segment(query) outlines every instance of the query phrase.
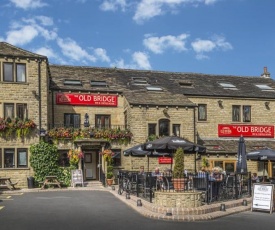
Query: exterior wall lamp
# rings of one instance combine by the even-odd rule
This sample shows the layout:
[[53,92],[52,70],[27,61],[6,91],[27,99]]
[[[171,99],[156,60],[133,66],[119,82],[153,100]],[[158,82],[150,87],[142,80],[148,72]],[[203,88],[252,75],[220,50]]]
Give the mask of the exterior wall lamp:
[[270,102],[268,101],[266,101],[265,104],[266,109],[270,110],[268,109],[270,109],[269,104],[270,106]]
[[220,108],[223,108],[223,101],[222,100],[218,100],[218,104]]
[[89,121],[89,117],[88,113],[85,113],[84,120],[84,127],[89,127],[90,126]]

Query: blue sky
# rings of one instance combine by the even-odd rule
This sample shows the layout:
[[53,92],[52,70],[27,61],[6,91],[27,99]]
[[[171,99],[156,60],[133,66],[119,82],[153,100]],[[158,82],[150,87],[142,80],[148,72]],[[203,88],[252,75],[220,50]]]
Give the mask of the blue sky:
[[260,76],[263,72],[263,67],[267,67],[271,77],[275,79],[275,0],[270,0],[0,0],[0,40],[33,52],[48,56],[50,64],[57,64],[102,67],[111,67],[150,70],[178,72],[187,72],[211,74],[243,76]]

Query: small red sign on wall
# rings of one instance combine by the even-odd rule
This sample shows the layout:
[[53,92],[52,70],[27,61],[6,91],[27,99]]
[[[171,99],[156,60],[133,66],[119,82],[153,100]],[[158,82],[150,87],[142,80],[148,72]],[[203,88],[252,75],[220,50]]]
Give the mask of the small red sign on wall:
[[56,104],[69,105],[84,105],[95,106],[99,106],[116,107],[118,103],[118,98],[116,95],[88,94],[83,94],[63,93],[57,93],[56,96]]
[[169,157],[159,157],[158,160],[159,164],[172,164],[173,162],[173,158]]
[[240,137],[241,135],[245,137],[266,138],[274,138],[274,126],[270,125],[235,125],[219,124],[218,127],[218,133],[219,137]]

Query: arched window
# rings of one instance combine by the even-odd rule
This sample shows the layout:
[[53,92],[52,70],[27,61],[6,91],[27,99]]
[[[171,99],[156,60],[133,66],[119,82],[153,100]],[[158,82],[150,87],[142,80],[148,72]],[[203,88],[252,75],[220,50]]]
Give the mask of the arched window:
[[170,120],[166,119],[160,119],[159,122],[159,134],[160,138],[162,136],[169,136],[170,134]]

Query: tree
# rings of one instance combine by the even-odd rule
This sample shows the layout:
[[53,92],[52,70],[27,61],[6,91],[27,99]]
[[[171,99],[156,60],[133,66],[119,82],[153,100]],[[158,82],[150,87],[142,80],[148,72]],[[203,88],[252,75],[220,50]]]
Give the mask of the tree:
[[178,148],[176,151],[174,158],[175,163],[173,173],[173,177],[176,178],[183,178],[184,174],[184,152],[182,148]]

